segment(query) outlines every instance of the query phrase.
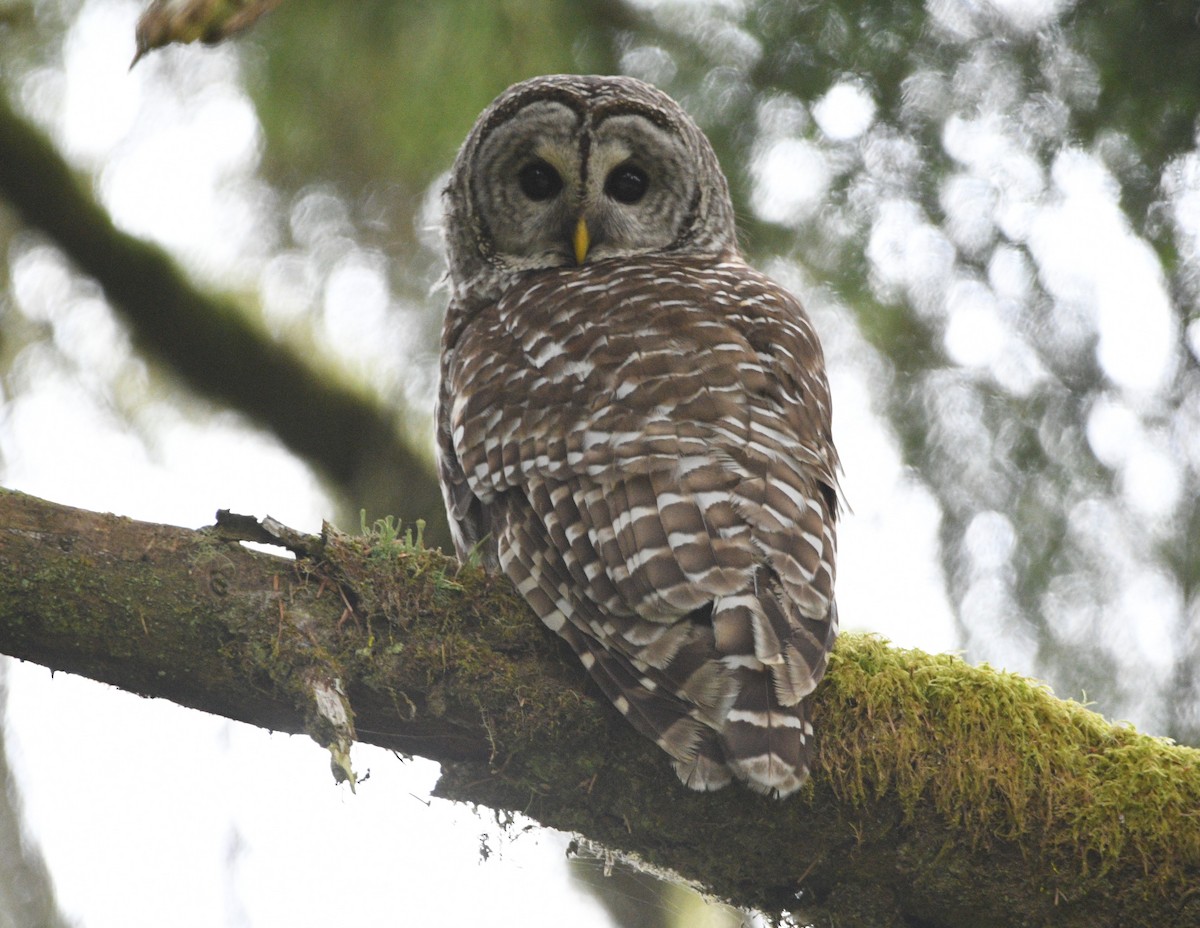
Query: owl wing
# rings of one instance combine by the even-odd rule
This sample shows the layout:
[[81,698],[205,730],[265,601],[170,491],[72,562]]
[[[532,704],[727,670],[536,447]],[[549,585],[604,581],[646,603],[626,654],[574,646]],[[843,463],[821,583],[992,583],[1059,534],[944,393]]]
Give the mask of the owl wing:
[[808,726],[800,703],[823,674],[837,624],[833,604],[837,460],[829,433],[830,405],[819,345],[804,313],[791,295],[740,262],[707,264],[663,258],[610,262],[537,275],[476,315],[447,352],[439,414],[439,443],[443,482],[460,552],[489,535],[488,553],[550,627],[567,639],[617,708],[676,759],[677,770],[692,786],[716,788],[733,774],[764,791],[789,792],[806,776]]

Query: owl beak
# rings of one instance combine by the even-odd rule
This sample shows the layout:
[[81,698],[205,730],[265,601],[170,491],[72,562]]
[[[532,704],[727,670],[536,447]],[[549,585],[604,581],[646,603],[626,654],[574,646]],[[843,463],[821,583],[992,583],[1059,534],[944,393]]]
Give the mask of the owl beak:
[[583,264],[586,258],[590,245],[590,237],[588,228],[585,219],[581,217],[576,225],[573,236],[573,243],[574,251],[578,264]]

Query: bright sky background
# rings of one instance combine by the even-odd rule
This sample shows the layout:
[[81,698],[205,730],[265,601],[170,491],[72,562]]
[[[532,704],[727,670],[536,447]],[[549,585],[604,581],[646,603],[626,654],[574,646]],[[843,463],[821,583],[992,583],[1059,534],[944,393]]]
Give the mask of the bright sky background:
[[[608,918],[566,878],[565,837],[542,829],[504,838],[483,814],[427,798],[437,767],[358,745],[353,764],[371,776],[355,796],[333,784],[325,753],[306,738],[278,735],[10,661],[7,737],[29,828],[47,858],[63,909],[86,928],[425,923],[600,927]],[[171,48],[128,71],[137,4],[91,0],[67,41],[65,71],[34,74],[22,89],[21,105],[51,130],[74,164],[98,172],[100,196],[121,227],[169,247],[201,280],[263,288],[269,317],[283,321],[320,304],[333,351],[367,366],[393,364],[381,348],[392,302],[377,256],[349,253],[318,295],[296,286],[296,269],[272,263],[255,210],[271,193],[255,175],[262,139],[253,107],[239,86],[233,49]],[[114,407],[113,379],[142,376],[127,338],[93,288],[80,283],[52,249],[37,245],[17,254],[12,275],[20,312],[51,327],[59,356],[35,351],[20,359],[26,389],[0,413],[3,485],[71,505],[193,527],[209,524],[218,508],[271,515],[301,530],[316,531],[332,507],[312,475],[273,440],[225,413],[194,422],[167,400],[149,400],[134,416],[153,441],[132,434]],[[1004,220],[1022,230],[1050,290],[1099,318],[1101,360],[1116,389],[1087,424],[1100,458],[1129,474],[1130,499],[1148,514],[1169,513],[1182,486],[1176,466],[1134,413],[1177,361],[1166,291],[1157,262],[1121,217],[1111,177],[1086,153],[1064,151],[1047,175],[1009,140],[1003,120],[986,116],[947,125],[945,143],[964,168],[945,203],[955,234],[969,240],[983,190],[973,179],[981,172],[1004,173]],[[843,628],[877,630],[899,644],[937,651],[960,647],[937,565],[937,505],[904,471],[895,442],[872,408],[873,363],[846,312],[792,267],[767,269],[805,296],[826,345],[835,404],[835,431],[851,506],[840,533],[839,598]],[[1019,255],[997,252],[986,288],[963,282],[933,299],[927,290],[956,244],[904,199],[884,208],[868,248],[879,283],[948,318],[946,345],[956,362],[994,369],[1005,384],[1031,383],[1042,373],[1006,323],[1006,300],[1019,298],[1034,272]],[[797,125],[811,118],[829,140],[857,140],[873,123],[876,107],[863,87],[836,83],[808,112],[777,113],[779,137],[764,140],[754,164],[754,210],[764,219],[788,223],[812,215],[835,170],[824,149],[796,135]],[[1011,552],[1012,528],[1001,514],[987,514],[968,535],[983,589]],[[1015,671],[1028,671],[1026,650],[997,640],[988,655]],[[1036,25],[1061,5],[1007,0],[1013,16]],[[1167,627],[1160,620],[1131,645],[1152,653]],[[1131,300],[1143,307],[1134,326],[1123,309]],[[500,853],[481,861],[481,840]],[[1161,606],[1171,591],[1146,593]]]

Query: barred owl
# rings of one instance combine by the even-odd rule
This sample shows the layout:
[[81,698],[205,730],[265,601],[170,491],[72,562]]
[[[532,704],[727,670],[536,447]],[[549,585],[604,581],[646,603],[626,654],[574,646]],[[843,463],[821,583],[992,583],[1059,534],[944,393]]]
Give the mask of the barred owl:
[[804,702],[822,677],[838,626],[834,590],[838,458],[831,439],[831,406],[821,347],[798,300],[740,258],[729,190],[708,139],[672,98],[630,77],[560,76],[534,78],[509,88],[481,115],[458,154],[444,197],[451,300],[443,329],[437,429],[440,478],[459,557],[479,550],[487,567],[504,573],[545,624],[569,643],[596,684],[633,726],[668,753],[682,782],[695,789],[718,789],[735,777],[759,792],[785,797],[808,776],[812,732]]

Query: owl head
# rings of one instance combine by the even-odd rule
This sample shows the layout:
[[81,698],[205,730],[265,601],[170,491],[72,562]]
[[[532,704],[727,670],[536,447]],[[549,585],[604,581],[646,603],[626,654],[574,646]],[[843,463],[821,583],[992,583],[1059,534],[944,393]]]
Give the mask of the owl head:
[[736,252],[736,229],[728,187],[708,139],[682,108],[662,91],[629,77],[553,75],[530,79],[508,88],[481,114],[459,152],[445,194],[447,250],[454,299],[461,304],[495,299],[520,273],[638,255],[718,255]]

